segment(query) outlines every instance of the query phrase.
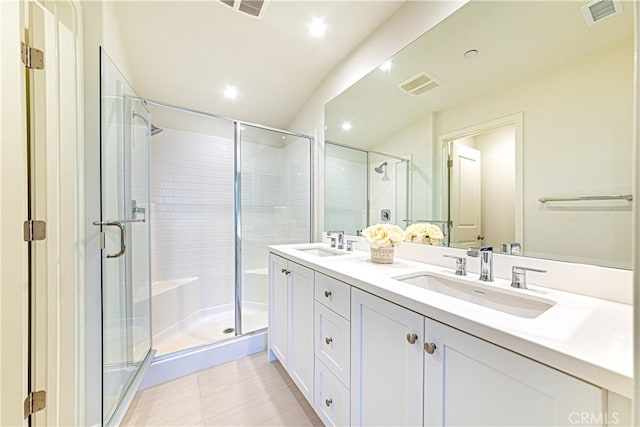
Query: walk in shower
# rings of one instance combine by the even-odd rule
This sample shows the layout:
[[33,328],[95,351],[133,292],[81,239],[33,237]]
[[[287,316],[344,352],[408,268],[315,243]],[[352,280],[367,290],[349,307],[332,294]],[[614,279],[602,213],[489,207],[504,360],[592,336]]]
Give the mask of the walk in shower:
[[[100,228],[102,303],[102,350],[100,356],[102,360],[102,419],[104,425],[118,425],[152,362],[183,362],[186,356],[198,353],[201,361],[190,363],[193,371],[209,366],[212,357],[202,358],[203,352],[213,349],[215,343],[236,344],[245,352],[256,351],[257,345],[243,346],[247,341],[259,342],[268,323],[268,245],[311,242],[312,225],[311,184],[312,145],[309,137],[143,99],[135,91],[105,52],[101,50],[101,122],[100,157],[101,217],[93,223]],[[174,374],[181,371],[173,366],[168,369]]]
[[154,124],[164,130],[152,138],[151,161],[151,193],[152,315],[153,347],[162,356],[267,328],[268,296],[268,244],[309,242],[311,238],[311,141],[309,137],[235,121],[221,117],[152,101],[147,101]]

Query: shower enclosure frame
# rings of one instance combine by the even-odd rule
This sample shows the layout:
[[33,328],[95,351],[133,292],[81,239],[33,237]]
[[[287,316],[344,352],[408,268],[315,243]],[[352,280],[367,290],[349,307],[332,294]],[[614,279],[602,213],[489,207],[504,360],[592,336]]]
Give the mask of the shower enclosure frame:
[[[314,161],[314,146],[315,138],[310,135],[301,134],[254,123],[235,119],[226,116],[210,113],[159,101],[144,98],[143,103],[207,117],[232,122],[234,127],[234,169],[233,173],[234,203],[235,248],[234,312],[234,322],[235,334],[233,338],[244,336],[242,325],[242,225],[241,177],[242,169],[241,143],[242,125],[249,126],[263,130],[276,132],[290,136],[307,139],[309,143],[309,233],[308,238],[309,242],[313,242],[315,222],[314,201],[314,178],[315,174]],[[163,359],[190,352],[195,348],[205,347],[216,343],[207,343],[198,346],[184,349],[177,352],[160,356],[155,359]],[[265,332],[268,327],[249,332],[251,334]]]

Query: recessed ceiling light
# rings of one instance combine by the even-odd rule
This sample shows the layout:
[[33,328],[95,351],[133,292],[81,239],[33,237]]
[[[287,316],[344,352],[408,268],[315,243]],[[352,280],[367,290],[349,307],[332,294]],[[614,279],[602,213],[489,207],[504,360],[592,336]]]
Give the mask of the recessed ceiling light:
[[230,86],[229,84],[224,90],[224,96],[229,99],[234,99],[237,97],[238,93],[237,88],[234,86]]
[[350,130],[352,127],[351,123],[349,122],[344,122],[342,125],[342,129],[346,131]]
[[312,36],[317,37],[323,37],[326,31],[326,26],[324,22],[320,19],[315,19],[308,25],[309,32]]
[[378,68],[382,71],[387,71],[391,69],[392,64],[392,60],[388,60],[386,61]]
[[471,59],[477,56],[479,52],[475,49],[473,49],[466,51],[463,55],[465,59]]

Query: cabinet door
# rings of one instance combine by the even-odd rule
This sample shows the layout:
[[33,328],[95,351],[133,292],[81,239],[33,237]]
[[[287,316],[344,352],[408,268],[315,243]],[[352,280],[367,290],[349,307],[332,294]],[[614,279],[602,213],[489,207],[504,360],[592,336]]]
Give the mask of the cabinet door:
[[570,425],[579,420],[581,425],[592,425],[582,421],[582,414],[588,414],[595,421],[602,415],[603,390],[551,368],[430,319],[425,319],[425,336],[427,342],[436,344],[436,350],[431,354],[425,353],[425,416],[425,425],[451,426],[456,425],[475,426]]
[[314,327],[313,323],[314,315],[314,288],[313,271],[289,260],[287,269],[289,273],[289,319],[288,364],[287,369],[293,380],[307,400],[313,405],[314,353]]
[[410,425],[422,425],[423,418],[423,316],[352,287],[351,330],[351,424],[356,426],[365,425],[405,426]]
[[269,314],[269,326],[268,331],[269,347],[284,367],[287,368],[287,360],[288,350],[287,346],[288,334],[288,289],[287,260],[271,253],[269,267],[270,289]]

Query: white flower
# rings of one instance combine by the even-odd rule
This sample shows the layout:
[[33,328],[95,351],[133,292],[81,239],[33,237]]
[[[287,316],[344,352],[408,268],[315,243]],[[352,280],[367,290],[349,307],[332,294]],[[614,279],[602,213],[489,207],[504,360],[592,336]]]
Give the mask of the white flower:
[[444,237],[442,232],[438,226],[433,224],[427,223],[416,223],[408,226],[405,232],[405,240],[416,243],[425,243],[425,239],[428,239],[430,244],[434,245],[438,245],[440,239]]
[[404,231],[396,225],[388,224],[376,224],[363,230],[362,234],[368,241],[371,247],[377,249],[382,247],[399,246],[404,239]]

